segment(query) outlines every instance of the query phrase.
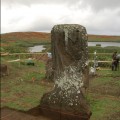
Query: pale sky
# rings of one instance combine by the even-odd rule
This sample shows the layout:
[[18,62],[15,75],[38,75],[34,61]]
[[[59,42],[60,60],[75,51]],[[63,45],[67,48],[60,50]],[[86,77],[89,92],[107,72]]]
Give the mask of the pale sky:
[[87,28],[87,33],[89,34],[93,34],[114,35],[120,35],[120,0],[1,0],[1,33],[16,32],[32,31],[37,32],[50,32],[53,26],[57,24],[78,24],[82,25]]

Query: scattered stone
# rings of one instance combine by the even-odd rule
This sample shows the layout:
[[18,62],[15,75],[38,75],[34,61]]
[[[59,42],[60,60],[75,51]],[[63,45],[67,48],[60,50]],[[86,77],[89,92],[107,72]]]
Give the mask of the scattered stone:
[[8,75],[8,66],[5,64],[0,64],[0,77]]

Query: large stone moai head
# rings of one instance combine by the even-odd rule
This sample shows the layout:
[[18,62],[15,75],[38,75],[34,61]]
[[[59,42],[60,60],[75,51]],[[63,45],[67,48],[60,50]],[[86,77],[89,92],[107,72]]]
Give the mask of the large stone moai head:
[[89,119],[91,114],[88,103],[86,101],[83,94],[81,89],[84,85],[85,84],[84,80],[87,69],[88,60],[87,35],[85,27],[75,24],[64,24],[62,25],[55,25],[51,31],[52,59],[54,75],[54,79],[55,83],[53,90],[42,97],[40,106],[44,108],[48,109],[51,111],[59,111],[59,113],[62,119],[59,120],[87,120]]
[[80,25],[73,24],[71,25],[66,24],[64,25],[55,25],[52,30],[51,32],[52,48],[53,64],[53,68],[56,72],[58,75],[60,72],[60,75],[62,70],[63,72],[65,68],[69,66],[76,66],[80,71],[82,70],[83,72],[86,63],[88,59],[88,51],[87,35],[85,27],[84,27]]

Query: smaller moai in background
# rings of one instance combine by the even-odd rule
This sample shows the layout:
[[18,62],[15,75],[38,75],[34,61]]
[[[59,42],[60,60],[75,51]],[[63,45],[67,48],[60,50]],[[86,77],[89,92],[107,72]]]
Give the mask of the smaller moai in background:
[[54,119],[57,120],[89,120],[91,115],[91,113],[89,105],[86,100],[82,91],[83,87],[87,88],[89,84],[88,75],[89,75],[88,60],[88,50],[87,35],[85,27],[75,24],[63,24],[61,25],[56,25],[52,28],[51,35],[52,56],[51,62],[53,75],[53,80],[55,83],[53,90],[48,93],[44,94],[40,102],[40,109],[43,113],[44,114],[48,116],[52,116],[52,120]]
[[7,77],[9,73],[8,72],[8,66],[5,64],[0,64],[0,77],[6,76],[7,74]]
[[53,67],[52,63],[53,64],[52,58],[48,58],[47,62],[46,63],[46,72],[45,77],[48,82],[55,82],[53,81],[54,79],[54,73],[52,65]]

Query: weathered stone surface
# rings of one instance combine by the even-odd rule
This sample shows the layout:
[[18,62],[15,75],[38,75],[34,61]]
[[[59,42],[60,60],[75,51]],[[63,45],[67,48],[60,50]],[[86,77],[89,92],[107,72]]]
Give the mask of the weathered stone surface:
[[5,64],[0,64],[0,77],[5,76],[3,75],[8,75],[8,66]]
[[50,111],[53,111],[55,114],[57,110],[60,115],[60,120],[87,120],[89,119],[91,114],[88,103],[86,101],[81,89],[82,89],[83,86],[87,87],[88,86],[87,82],[88,80],[86,76],[89,73],[88,68],[88,60],[87,35],[85,27],[75,24],[64,24],[62,25],[55,25],[52,30],[51,32],[52,48],[52,56],[54,75],[54,80],[55,84],[53,89],[51,92],[44,94],[41,100],[40,105],[43,111],[46,109]]
[[54,77],[54,71],[52,66],[53,66],[52,58],[49,58],[46,63],[46,75],[45,76],[48,81],[53,81]]

